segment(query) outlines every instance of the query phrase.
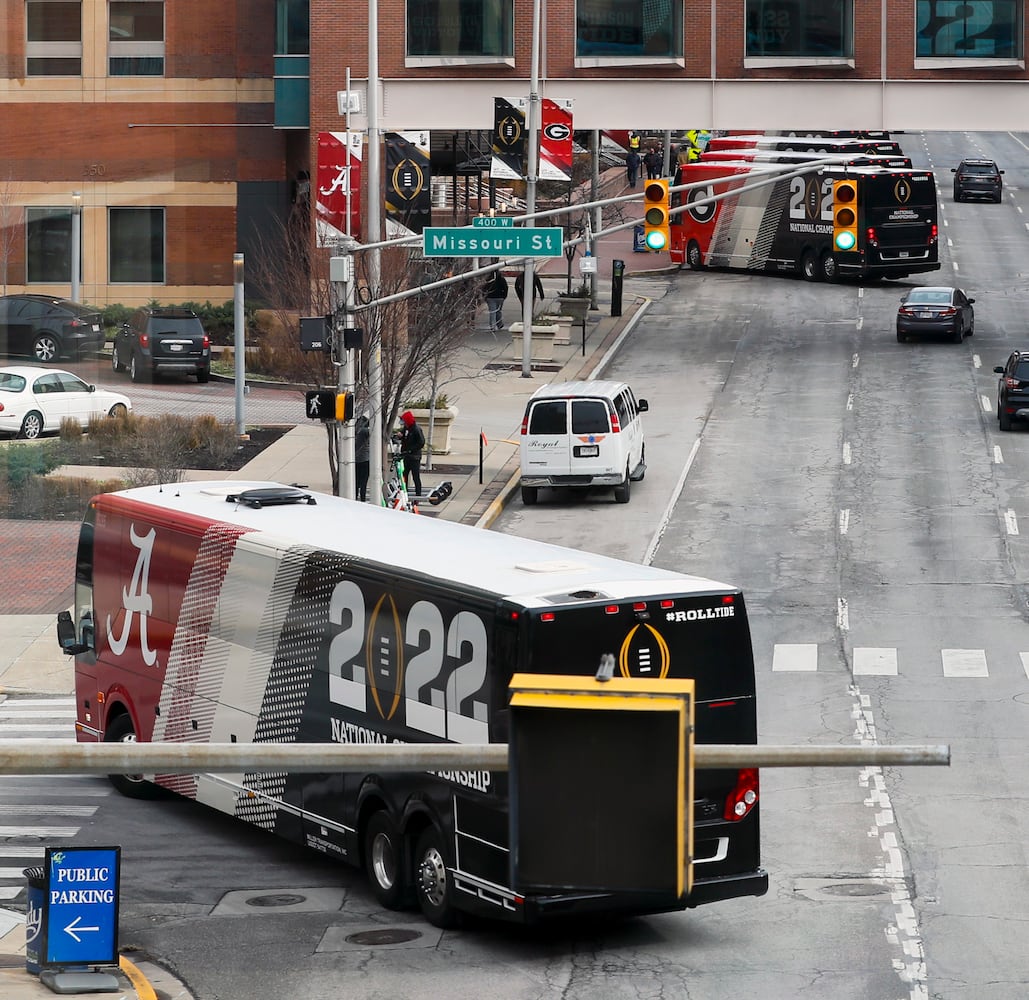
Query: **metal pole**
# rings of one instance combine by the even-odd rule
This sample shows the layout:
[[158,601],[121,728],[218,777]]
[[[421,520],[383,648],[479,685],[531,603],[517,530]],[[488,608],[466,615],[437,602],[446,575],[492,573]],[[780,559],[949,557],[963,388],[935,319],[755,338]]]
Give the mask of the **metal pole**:
[[[261,771],[287,770],[296,772],[361,771],[485,770],[500,772],[510,769],[507,744],[414,744],[146,743],[71,743],[27,739],[0,741],[0,774],[178,773]],[[950,766],[950,748],[946,745],[878,746],[799,746],[695,745],[693,755],[695,768],[920,766]]]
[[[346,349],[344,330],[355,325],[353,310],[355,298],[355,275],[353,254],[348,254],[330,258],[330,278],[334,293],[333,329],[331,333],[333,349],[333,361],[337,368],[337,393],[353,393],[356,381],[355,372],[356,364],[355,351]],[[344,421],[335,422],[335,438],[338,467],[336,495],[356,499],[355,434],[354,424]]]
[[[598,202],[600,193],[600,131],[595,129],[591,131],[591,171],[590,202]],[[597,258],[597,243],[596,234],[602,230],[603,220],[603,209],[598,205],[593,208],[593,222],[590,228],[588,247],[590,256]],[[590,273],[589,281],[591,310],[598,310],[598,274],[596,270]]]
[[80,300],[81,245],[81,227],[82,197],[80,192],[76,191],[72,193],[71,242],[71,284],[70,296],[72,301],[76,302]]
[[[368,0],[368,72],[367,91],[368,147],[367,153],[368,179],[366,204],[367,236],[375,244],[381,239],[381,222],[379,114],[378,9],[378,0]],[[382,457],[383,437],[381,343],[383,332],[380,324],[377,329],[366,331],[371,342],[367,362],[370,404],[370,437],[369,490],[377,502],[382,497],[383,469]],[[380,265],[381,257],[379,248],[373,248],[368,254],[366,272],[373,299],[378,295],[381,270]]]
[[246,436],[244,410],[246,348],[244,306],[244,253],[237,252],[233,256],[234,290],[234,365],[235,387],[235,426],[237,437],[243,440]]
[[[533,0],[533,16],[530,90],[527,128],[528,138],[526,201],[527,227],[534,227],[536,223],[534,218],[536,198],[536,187],[539,153],[539,137],[541,110],[539,87],[539,68],[541,37],[541,0]],[[531,345],[535,274],[533,257],[528,257],[524,263],[522,316],[523,328],[522,363],[522,378],[531,378]]]

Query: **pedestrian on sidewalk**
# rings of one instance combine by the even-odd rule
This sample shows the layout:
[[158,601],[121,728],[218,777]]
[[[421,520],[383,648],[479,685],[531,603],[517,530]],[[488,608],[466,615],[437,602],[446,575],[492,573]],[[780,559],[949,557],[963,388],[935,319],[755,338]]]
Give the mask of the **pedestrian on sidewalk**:
[[489,315],[490,331],[494,332],[503,329],[503,308],[508,292],[508,284],[502,272],[498,269],[490,275],[486,283],[484,293]]
[[356,495],[356,499],[364,503],[367,499],[367,488],[370,472],[370,427],[369,416],[363,412],[356,423],[355,444]]
[[424,435],[411,411],[405,411],[401,416],[402,423],[400,445],[400,452],[404,467],[405,488],[409,490],[409,480],[413,479],[414,491],[417,496],[422,495],[422,486],[420,472],[422,453],[425,443]]
[[647,179],[657,179],[661,177],[662,159],[662,155],[655,147],[651,147],[644,158],[644,163],[646,170]]
[[636,150],[630,149],[626,156],[625,161],[628,185],[631,189],[636,187],[638,174],[641,162],[640,155]]
[[[546,296],[540,279],[538,274],[534,269],[533,276],[533,300],[532,313],[535,317],[536,309],[536,300],[537,296],[542,299]],[[524,270],[520,270],[515,279],[515,290],[520,306],[523,306],[524,280]]]

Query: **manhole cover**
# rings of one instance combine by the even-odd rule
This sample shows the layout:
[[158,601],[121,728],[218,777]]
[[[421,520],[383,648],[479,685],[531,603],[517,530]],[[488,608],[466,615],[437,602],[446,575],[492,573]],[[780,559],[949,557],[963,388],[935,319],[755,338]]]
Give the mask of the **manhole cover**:
[[831,895],[854,897],[872,896],[881,895],[887,892],[887,887],[873,883],[849,882],[848,883],[832,884],[825,885],[821,890],[825,893]]
[[258,907],[276,907],[297,905],[306,901],[306,897],[302,895],[280,893],[251,897],[246,900],[247,905]]
[[371,946],[404,943],[421,937],[421,932],[412,929],[392,928],[385,928],[360,932],[346,937],[348,943]]

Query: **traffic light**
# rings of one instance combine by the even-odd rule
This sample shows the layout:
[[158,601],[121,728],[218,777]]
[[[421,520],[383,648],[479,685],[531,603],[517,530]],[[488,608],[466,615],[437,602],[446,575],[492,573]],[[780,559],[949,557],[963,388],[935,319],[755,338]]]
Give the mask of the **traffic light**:
[[645,224],[644,243],[648,249],[658,251],[668,250],[670,242],[670,206],[669,183],[668,179],[652,179],[646,181],[644,189],[644,220]]
[[317,390],[306,392],[306,416],[312,419],[331,420],[351,420],[354,416],[354,394],[349,392],[337,392],[333,390]]
[[335,398],[335,419],[342,421],[348,421],[353,419],[354,415],[354,396],[352,392],[339,392]]
[[856,180],[847,179],[833,182],[833,249],[844,252],[856,250],[858,241],[858,217],[858,189]]

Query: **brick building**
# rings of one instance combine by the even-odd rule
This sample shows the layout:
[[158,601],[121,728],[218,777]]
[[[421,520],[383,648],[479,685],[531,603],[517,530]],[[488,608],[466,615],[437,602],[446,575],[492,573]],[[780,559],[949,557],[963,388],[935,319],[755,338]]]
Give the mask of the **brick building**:
[[[74,191],[81,197],[82,299],[99,304],[228,300],[232,287],[232,254],[253,246],[253,235],[294,210],[315,164],[317,132],[366,128],[369,0],[241,0],[222,6],[191,0],[1,0],[0,91],[4,127],[0,135],[0,279],[7,289],[68,293]],[[529,94],[535,9],[542,11],[538,32],[540,96],[573,100],[576,129],[789,128],[1018,129],[1026,83],[1023,0],[634,0],[377,0],[379,130],[432,129],[434,173],[445,173],[490,139],[494,96],[516,100]],[[363,94],[361,113],[342,118],[337,100],[349,69],[352,91]]]

